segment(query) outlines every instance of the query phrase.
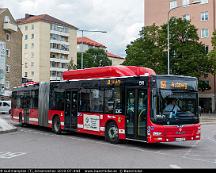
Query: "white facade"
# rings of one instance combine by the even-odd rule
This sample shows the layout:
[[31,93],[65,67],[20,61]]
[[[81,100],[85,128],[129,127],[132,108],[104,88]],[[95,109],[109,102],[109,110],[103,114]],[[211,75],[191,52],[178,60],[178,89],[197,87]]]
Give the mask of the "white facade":
[[47,23],[42,21],[32,23],[22,24],[21,23],[20,27],[23,33],[23,61],[22,72],[23,77],[31,80],[37,82],[55,80],[62,80],[62,72],[67,71],[67,67],[72,59],[75,64],[77,61],[77,51],[76,46],[77,48],[76,37],[76,30],[68,27],[56,24]]
[[0,40],[0,95],[3,95],[4,94],[5,82],[6,66],[6,44],[5,42],[1,42]]

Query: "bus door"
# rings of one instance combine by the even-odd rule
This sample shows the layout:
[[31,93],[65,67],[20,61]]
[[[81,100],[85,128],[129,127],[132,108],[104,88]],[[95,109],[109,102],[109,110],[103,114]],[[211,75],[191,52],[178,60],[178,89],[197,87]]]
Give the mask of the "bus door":
[[126,111],[125,109],[126,115],[126,134],[127,138],[135,139],[146,140],[147,134],[147,89],[136,88],[134,87],[128,87],[130,88],[126,88],[125,101],[126,106],[125,104]]
[[26,92],[24,92],[24,96],[22,106],[23,104],[23,112],[24,122],[25,124],[29,124],[29,120],[30,108],[30,92],[28,91]]
[[78,91],[65,91],[65,106],[64,110],[65,114],[65,121],[64,126],[65,124],[65,129],[76,129],[77,127],[77,121],[78,105]]

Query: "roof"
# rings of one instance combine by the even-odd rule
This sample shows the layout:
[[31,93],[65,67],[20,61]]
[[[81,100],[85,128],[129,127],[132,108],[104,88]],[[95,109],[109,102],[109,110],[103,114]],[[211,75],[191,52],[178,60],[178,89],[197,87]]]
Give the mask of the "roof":
[[82,69],[77,70],[65,71],[63,74],[63,79],[66,80],[89,79],[110,78],[117,77],[135,76],[148,75],[156,75],[156,73],[151,69],[143,67],[129,66],[108,66],[104,67],[98,67]]
[[107,52],[107,56],[113,58],[120,59],[124,59],[124,58],[117,55],[113,54],[109,52]]
[[8,9],[6,8],[0,8],[0,14],[6,10]]
[[77,43],[79,44],[83,44],[82,43],[87,45],[92,46],[104,48],[106,48],[106,46],[104,46],[104,45],[93,40],[89,38],[85,37],[78,37],[77,39]]
[[24,24],[36,22],[41,21],[54,24],[58,24],[72,28],[79,29],[74,26],[65,22],[62,22],[64,21],[58,19],[46,14],[38,15],[34,15],[26,14],[25,18],[19,19],[17,19],[17,22],[19,25]]

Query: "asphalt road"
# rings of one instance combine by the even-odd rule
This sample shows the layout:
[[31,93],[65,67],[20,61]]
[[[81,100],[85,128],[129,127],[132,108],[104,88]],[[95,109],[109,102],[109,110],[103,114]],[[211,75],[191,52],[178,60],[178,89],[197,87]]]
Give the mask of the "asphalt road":
[[[49,130],[41,128],[29,127],[19,127],[17,132],[9,133],[0,135],[0,168],[216,168],[216,124],[206,124],[202,126],[202,140],[195,142],[170,143],[156,144],[148,144],[137,142],[127,142],[123,144],[114,145],[105,142],[103,138],[77,134],[71,134],[55,135]],[[4,115],[5,118],[8,119],[8,115]]]

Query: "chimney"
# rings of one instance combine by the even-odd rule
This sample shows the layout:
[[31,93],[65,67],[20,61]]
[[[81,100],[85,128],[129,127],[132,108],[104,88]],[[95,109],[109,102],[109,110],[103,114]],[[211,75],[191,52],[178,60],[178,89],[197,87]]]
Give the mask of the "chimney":
[[34,15],[26,13],[25,15],[25,19],[27,19],[34,16]]

